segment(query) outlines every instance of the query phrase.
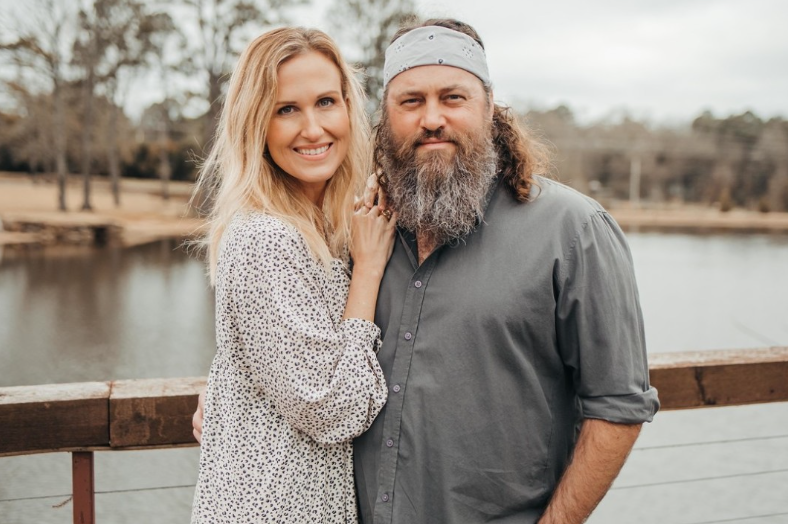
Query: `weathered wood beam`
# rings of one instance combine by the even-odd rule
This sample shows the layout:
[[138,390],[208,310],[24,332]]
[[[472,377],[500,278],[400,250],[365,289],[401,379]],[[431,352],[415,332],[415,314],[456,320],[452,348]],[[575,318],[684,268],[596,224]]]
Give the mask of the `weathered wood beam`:
[[[197,403],[197,395],[205,386],[205,378],[186,378],[132,380],[98,383],[64,384],[0,388],[0,456],[43,452],[97,449],[143,449],[195,445],[191,431],[191,418]],[[651,384],[658,389],[663,410],[788,401],[788,346],[761,349],[653,354],[649,356]]]
[[0,455],[56,450],[67,450],[106,445],[109,439],[109,419],[108,410],[109,384],[101,382],[60,384],[0,388]]
[[192,417],[197,405],[197,395],[205,386],[206,378],[181,378],[177,379],[150,379],[117,381],[113,382],[109,401],[110,425],[110,443],[111,448],[140,447],[195,443],[192,431]]
[[658,389],[662,409],[680,409],[717,406],[726,406],[783,401],[788,401],[788,346],[756,349],[667,353],[649,355],[651,384]]

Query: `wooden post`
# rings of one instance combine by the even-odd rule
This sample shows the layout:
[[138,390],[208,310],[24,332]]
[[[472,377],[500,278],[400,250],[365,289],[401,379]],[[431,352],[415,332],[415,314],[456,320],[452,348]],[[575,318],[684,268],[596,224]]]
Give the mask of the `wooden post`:
[[95,507],[94,456],[93,452],[72,452],[72,470],[73,520],[74,524],[95,524]]

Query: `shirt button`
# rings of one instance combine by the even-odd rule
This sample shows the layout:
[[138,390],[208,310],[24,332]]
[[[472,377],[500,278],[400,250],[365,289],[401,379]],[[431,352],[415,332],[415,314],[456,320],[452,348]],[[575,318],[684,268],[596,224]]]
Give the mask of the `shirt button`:
[[422,286],[422,282],[420,281],[416,281],[414,284],[416,288],[421,288]]
[[391,439],[388,439],[386,442],[386,446],[390,448],[393,447],[394,443],[395,442]]
[[389,500],[389,495],[386,493],[385,493],[381,496],[381,500],[384,502],[388,502]]
[[412,338],[412,333],[410,332],[406,332],[404,336],[405,340],[411,340]]
[[392,387],[394,388],[392,388],[395,393],[398,393],[401,389],[400,385],[398,384],[397,384]]

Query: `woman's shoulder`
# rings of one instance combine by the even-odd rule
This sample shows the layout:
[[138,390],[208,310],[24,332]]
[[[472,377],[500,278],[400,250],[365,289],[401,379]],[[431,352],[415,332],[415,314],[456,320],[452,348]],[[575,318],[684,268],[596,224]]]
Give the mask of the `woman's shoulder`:
[[232,219],[225,233],[225,249],[232,251],[253,251],[280,252],[301,251],[303,242],[302,238],[294,226],[288,223],[283,219],[267,213],[256,211],[244,211],[237,213]]

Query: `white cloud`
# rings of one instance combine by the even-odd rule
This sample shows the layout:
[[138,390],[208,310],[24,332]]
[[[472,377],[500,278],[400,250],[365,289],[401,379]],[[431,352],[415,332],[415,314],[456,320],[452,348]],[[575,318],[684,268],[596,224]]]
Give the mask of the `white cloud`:
[[473,25],[485,41],[497,98],[514,103],[529,102],[547,106],[565,102],[587,118],[603,116],[616,108],[628,108],[632,113],[658,120],[689,120],[708,107],[720,115],[751,109],[763,117],[788,114],[788,35],[783,26],[788,17],[788,3],[780,0],[673,0],[657,2],[614,0],[560,0],[536,2],[517,0],[466,0],[436,1],[420,0],[421,12],[426,15],[453,16]]

